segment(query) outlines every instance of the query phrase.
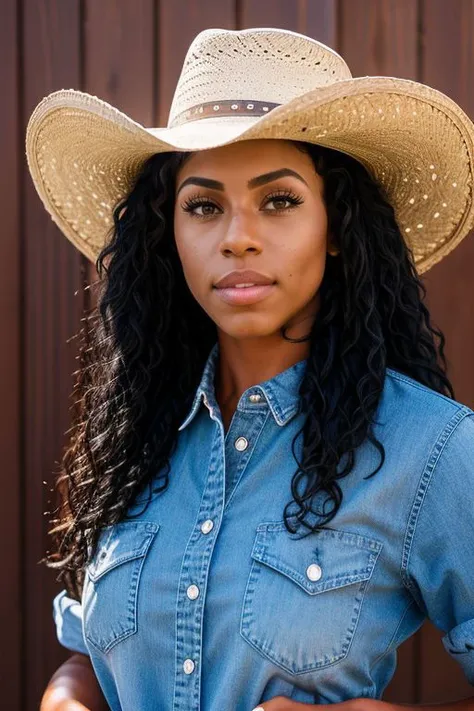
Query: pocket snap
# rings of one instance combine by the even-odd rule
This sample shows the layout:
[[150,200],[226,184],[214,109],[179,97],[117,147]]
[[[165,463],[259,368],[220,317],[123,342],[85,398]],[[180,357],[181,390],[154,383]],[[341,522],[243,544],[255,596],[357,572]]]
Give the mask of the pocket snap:
[[348,653],[358,622],[365,591],[371,577],[383,544],[375,539],[345,531],[327,528],[303,538],[289,534],[283,522],[271,522],[258,525],[251,556],[252,560],[241,612],[240,633],[245,640],[271,661],[291,674],[301,674],[319,669],[342,660]]
[[138,596],[141,571],[149,548],[160,526],[156,523],[147,521],[125,521],[107,527],[102,531],[94,557],[86,567],[85,581],[82,600],[84,633],[87,640],[102,652],[106,653],[119,642],[136,632],[138,623]]

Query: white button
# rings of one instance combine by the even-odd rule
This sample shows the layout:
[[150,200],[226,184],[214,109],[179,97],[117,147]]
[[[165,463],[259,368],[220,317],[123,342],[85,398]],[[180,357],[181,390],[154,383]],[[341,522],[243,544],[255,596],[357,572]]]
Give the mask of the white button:
[[199,596],[200,591],[198,587],[194,583],[187,588],[187,595],[189,599],[194,600]]
[[239,451],[244,451],[248,446],[248,440],[244,437],[239,437],[235,442],[234,447]]
[[308,578],[313,581],[317,581],[321,578],[322,574],[322,571],[320,566],[316,564],[312,564],[307,568],[306,573]]
[[201,531],[204,535],[205,534],[209,533],[212,529],[214,525],[212,520],[210,519],[206,519],[201,526]]
[[257,403],[261,401],[262,397],[260,394],[252,394],[249,396],[249,400],[253,403]]
[[186,659],[183,665],[184,672],[187,674],[190,674],[194,671],[195,667],[194,661],[190,659]]

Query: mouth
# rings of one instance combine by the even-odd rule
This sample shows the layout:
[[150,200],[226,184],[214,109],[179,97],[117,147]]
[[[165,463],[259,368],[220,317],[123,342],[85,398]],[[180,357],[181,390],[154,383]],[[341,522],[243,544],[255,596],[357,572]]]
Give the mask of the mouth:
[[222,300],[231,305],[247,305],[259,302],[268,296],[275,288],[276,282],[271,284],[264,284],[260,285],[247,283],[240,284],[232,287],[214,287],[215,292]]

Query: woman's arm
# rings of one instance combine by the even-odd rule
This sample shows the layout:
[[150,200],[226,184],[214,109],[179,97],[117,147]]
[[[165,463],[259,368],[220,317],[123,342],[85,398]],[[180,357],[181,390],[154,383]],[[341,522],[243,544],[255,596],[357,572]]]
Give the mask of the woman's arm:
[[40,711],[110,711],[101,690],[88,656],[80,653],[75,653],[60,666],[53,675],[42,697]]

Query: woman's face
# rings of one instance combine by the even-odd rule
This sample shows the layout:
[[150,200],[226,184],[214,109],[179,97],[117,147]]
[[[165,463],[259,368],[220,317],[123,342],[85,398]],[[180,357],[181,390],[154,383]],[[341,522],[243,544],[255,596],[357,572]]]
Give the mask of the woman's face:
[[[268,139],[244,141],[193,154],[180,168],[177,175],[174,220],[175,239],[187,283],[195,298],[221,331],[236,339],[277,335],[283,325],[295,325],[304,321],[302,335],[308,333],[318,310],[318,291],[324,274],[327,245],[327,217],[323,196],[323,179],[316,173],[311,158],[289,141]],[[236,274],[235,282],[255,286],[219,288],[218,282],[232,271],[253,270],[261,275]],[[254,285],[264,280],[267,285]],[[295,337],[290,329],[288,335]]]

